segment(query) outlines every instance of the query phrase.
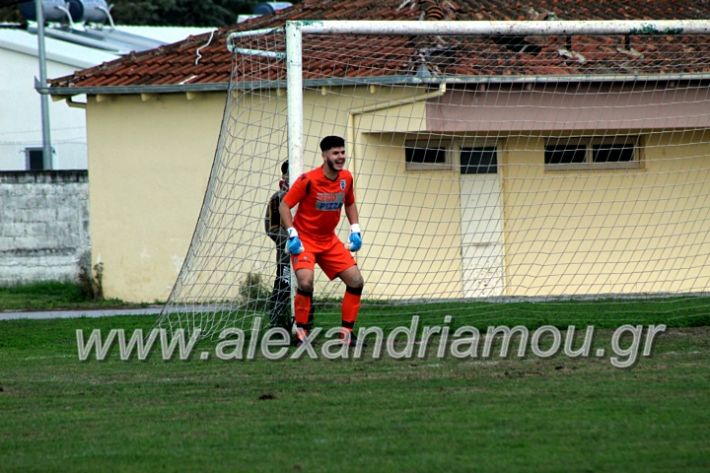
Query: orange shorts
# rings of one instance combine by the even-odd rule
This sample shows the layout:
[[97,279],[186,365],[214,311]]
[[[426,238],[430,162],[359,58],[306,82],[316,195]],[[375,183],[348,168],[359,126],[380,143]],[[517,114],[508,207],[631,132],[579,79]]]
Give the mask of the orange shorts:
[[305,250],[298,255],[291,255],[291,262],[295,273],[300,269],[307,269],[314,270],[316,262],[326,274],[331,281],[342,272],[357,264],[351,254],[335,234],[330,243],[317,245],[309,241],[301,239]]

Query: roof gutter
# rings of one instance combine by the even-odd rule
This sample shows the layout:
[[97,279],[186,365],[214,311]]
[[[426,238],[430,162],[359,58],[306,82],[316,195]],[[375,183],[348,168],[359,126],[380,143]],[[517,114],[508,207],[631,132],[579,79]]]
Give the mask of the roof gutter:
[[65,100],[66,104],[71,108],[86,109],[87,103],[85,102],[78,102],[73,100],[73,96],[69,96],[71,97],[66,97]]
[[[648,82],[683,81],[710,81],[710,73],[679,73],[675,74],[618,75],[614,74],[598,75],[502,76],[464,76],[456,77],[446,76],[425,78],[414,76],[363,77],[351,78],[303,80],[305,87],[363,86],[369,85],[438,85],[444,82],[451,86],[459,84],[533,84],[556,83],[602,83],[643,81]],[[275,89],[286,87],[286,80],[281,81],[252,81],[229,83],[151,85],[72,87],[50,87],[36,90],[56,96],[70,96],[83,94],[92,95],[123,95],[160,94],[194,92],[223,92],[230,89],[239,90]]]
[[[71,87],[55,87],[51,86],[45,89],[47,93],[56,96],[70,96],[83,94],[92,95],[129,95],[152,94],[184,93],[187,92],[219,92],[229,90],[229,83],[224,83],[196,84],[143,85],[113,86]],[[38,91],[42,92],[39,88]]]

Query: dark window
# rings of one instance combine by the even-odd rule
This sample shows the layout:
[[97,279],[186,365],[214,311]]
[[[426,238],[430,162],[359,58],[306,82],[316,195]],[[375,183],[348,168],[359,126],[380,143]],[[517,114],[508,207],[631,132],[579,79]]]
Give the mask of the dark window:
[[586,145],[582,144],[553,144],[545,147],[545,164],[549,164],[553,165],[558,164],[570,164],[585,163]]
[[405,155],[406,163],[417,164],[446,164],[446,148],[432,148],[413,146],[407,146],[405,150]]
[[462,148],[460,157],[461,161],[461,174],[495,174],[497,171],[497,154],[496,147],[479,147],[477,148]]
[[27,164],[27,169],[31,171],[40,171],[45,169],[43,155],[43,148],[26,148]]
[[630,162],[634,160],[634,151],[635,145],[632,143],[625,143],[623,144],[603,144],[593,145],[593,162],[598,163],[611,162],[609,163],[620,162]]

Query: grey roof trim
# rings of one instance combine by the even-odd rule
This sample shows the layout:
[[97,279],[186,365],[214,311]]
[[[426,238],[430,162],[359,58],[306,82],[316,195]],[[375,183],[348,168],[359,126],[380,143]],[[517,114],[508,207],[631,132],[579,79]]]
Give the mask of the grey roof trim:
[[[652,82],[661,81],[681,81],[710,80],[710,73],[682,73],[680,74],[631,75],[578,75],[556,76],[478,76],[438,77],[424,78],[412,76],[363,77],[339,79],[318,79],[304,80],[304,86],[311,87],[336,86],[376,85],[435,85],[444,81],[448,84],[512,84],[569,83],[577,82],[584,83],[646,81]],[[147,93],[171,93],[227,91],[230,87],[229,83],[214,83],[210,84],[191,84],[112,86],[82,87],[47,87],[47,94],[61,96],[84,94],[92,95],[107,94],[120,94],[125,95]],[[232,83],[231,88],[236,90],[286,88],[286,80],[282,81],[254,81]]]
[[[83,94],[92,95],[107,95],[111,94],[126,95],[151,93],[155,94],[168,93],[204,92],[226,91],[229,87],[229,83],[195,84],[140,85],[118,86],[69,87],[55,87],[51,86],[46,89],[47,94],[58,96],[70,96]],[[40,88],[36,90],[43,92]]]

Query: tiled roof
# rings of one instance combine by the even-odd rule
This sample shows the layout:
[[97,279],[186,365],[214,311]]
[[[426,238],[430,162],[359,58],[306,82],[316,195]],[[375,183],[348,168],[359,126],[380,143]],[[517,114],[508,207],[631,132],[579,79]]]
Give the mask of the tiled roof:
[[[174,86],[228,84],[232,65],[230,53],[225,46],[228,33],[283,25],[286,20],[322,19],[375,20],[537,20],[552,18],[561,20],[672,19],[710,18],[710,1],[637,0],[355,0],[347,2],[327,0],[305,0],[299,4],[278,13],[217,30],[211,38],[209,34],[193,36],[179,42],[141,53],[136,53],[51,81],[51,87],[55,93],[82,88],[99,88],[110,91],[107,87]],[[635,39],[630,50],[624,51],[622,39],[607,37],[574,38],[570,44],[565,37],[485,38],[474,46],[470,38],[454,37],[427,43],[407,37],[380,37],[316,36],[304,37],[304,49],[314,53],[304,53],[304,77],[309,78],[325,77],[334,73],[343,75],[344,57],[348,59],[346,75],[350,77],[387,75],[417,68],[417,58],[436,74],[495,75],[645,74],[692,72],[710,72],[710,38],[706,36],[646,36]],[[280,69],[263,69],[263,62],[253,61],[242,70],[243,75],[266,79],[282,78]],[[283,51],[283,44],[272,44],[273,48]]]

